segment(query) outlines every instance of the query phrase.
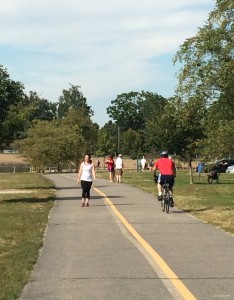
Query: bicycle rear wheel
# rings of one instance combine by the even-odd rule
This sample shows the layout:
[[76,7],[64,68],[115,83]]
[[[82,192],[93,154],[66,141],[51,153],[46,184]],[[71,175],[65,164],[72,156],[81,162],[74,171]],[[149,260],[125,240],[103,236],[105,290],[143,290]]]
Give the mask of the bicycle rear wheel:
[[162,205],[162,210],[164,213],[165,209],[165,196],[166,198],[165,190],[163,190],[162,196],[161,207]]
[[170,199],[169,200],[169,195],[167,195],[166,204],[166,212],[169,213],[169,207],[170,207],[169,203]]
[[164,212],[166,208],[166,202],[164,198],[162,201],[163,202],[162,205],[163,209],[161,210]]

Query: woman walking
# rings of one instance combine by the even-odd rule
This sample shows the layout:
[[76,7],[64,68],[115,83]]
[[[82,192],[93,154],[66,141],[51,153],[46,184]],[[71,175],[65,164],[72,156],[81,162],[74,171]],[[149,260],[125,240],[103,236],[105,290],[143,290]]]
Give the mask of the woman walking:
[[90,191],[92,184],[92,183],[95,179],[95,171],[94,166],[92,162],[91,157],[90,155],[85,155],[84,159],[85,160],[81,163],[79,172],[78,174],[77,183],[78,185],[80,181],[81,182],[82,194],[81,207],[85,207],[84,206],[89,207]]
[[114,164],[113,156],[111,153],[105,163],[106,165],[107,163],[107,166],[109,174],[109,178],[110,182],[114,182],[114,177],[115,173],[114,168],[115,165]]

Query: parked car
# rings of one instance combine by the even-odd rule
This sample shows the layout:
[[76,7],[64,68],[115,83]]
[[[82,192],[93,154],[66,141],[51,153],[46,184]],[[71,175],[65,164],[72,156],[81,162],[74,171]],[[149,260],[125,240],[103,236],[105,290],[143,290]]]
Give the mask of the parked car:
[[234,165],[227,167],[226,172],[227,173],[234,173]]
[[220,160],[216,162],[216,166],[217,166],[220,173],[225,173],[227,168],[230,166],[233,166],[234,164],[234,159],[224,159]]

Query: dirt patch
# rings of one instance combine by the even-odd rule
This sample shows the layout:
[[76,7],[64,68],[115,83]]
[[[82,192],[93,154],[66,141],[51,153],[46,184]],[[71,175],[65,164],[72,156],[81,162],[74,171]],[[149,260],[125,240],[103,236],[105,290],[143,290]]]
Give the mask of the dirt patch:
[[[0,165],[12,165],[23,164],[27,165],[30,164],[27,160],[18,154],[0,154]],[[127,158],[125,158],[123,157],[124,168],[127,169],[137,169],[137,162],[138,161]],[[103,157],[99,158],[94,157],[92,158],[95,165],[96,165],[98,160],[101,162],[101,169],[104,169],[104,165],[106,169],[106,166]]]
[[21,156],[18,154],[0,154],[0,164],[3,165],[21,164],[29,164],[26,159]]
[[[137,160],[133,160],[128,158],[124,158],[123,156],[123,160],[124,168],[127,169],[137,169]],[[95,165],[95,166],[97,165],[97,161],[99,160],[101,164],[101,169],[104,169],[105,166],[105,169],[107,165],[105,165],[105,162],[102,156],[101,158],[96,157],[92,157],[93,162]],[[115,162],[115,157],[114,160]],[[106,158],[107,160],[107,157]]]

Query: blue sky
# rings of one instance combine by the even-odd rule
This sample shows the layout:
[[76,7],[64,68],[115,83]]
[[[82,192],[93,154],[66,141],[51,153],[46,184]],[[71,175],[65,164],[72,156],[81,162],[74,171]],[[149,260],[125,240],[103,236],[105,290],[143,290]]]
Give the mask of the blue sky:
[[202,27],[207,19],[209,12],[215,8],[215,1],[211,0],[117,0],[52,0],[48,1],[34,0],[2,0],[0,8],[0,64],[7,68],[11,78],[24,84],[26,94],[30,91],[35,91],[42,97],[51,101],[57,101],[63,89],[69,89],[71,84],[81,86],[81,90],[95,113],[93,120],[102,126],[109,120],[106,109],[119,94],[126,92],[143,90],[157,93],[165,97],[173,96],[177,82],[175,76],[177,69],[172,63],[172,59],[185,39],[194,35],[197,31],[198,27]]

